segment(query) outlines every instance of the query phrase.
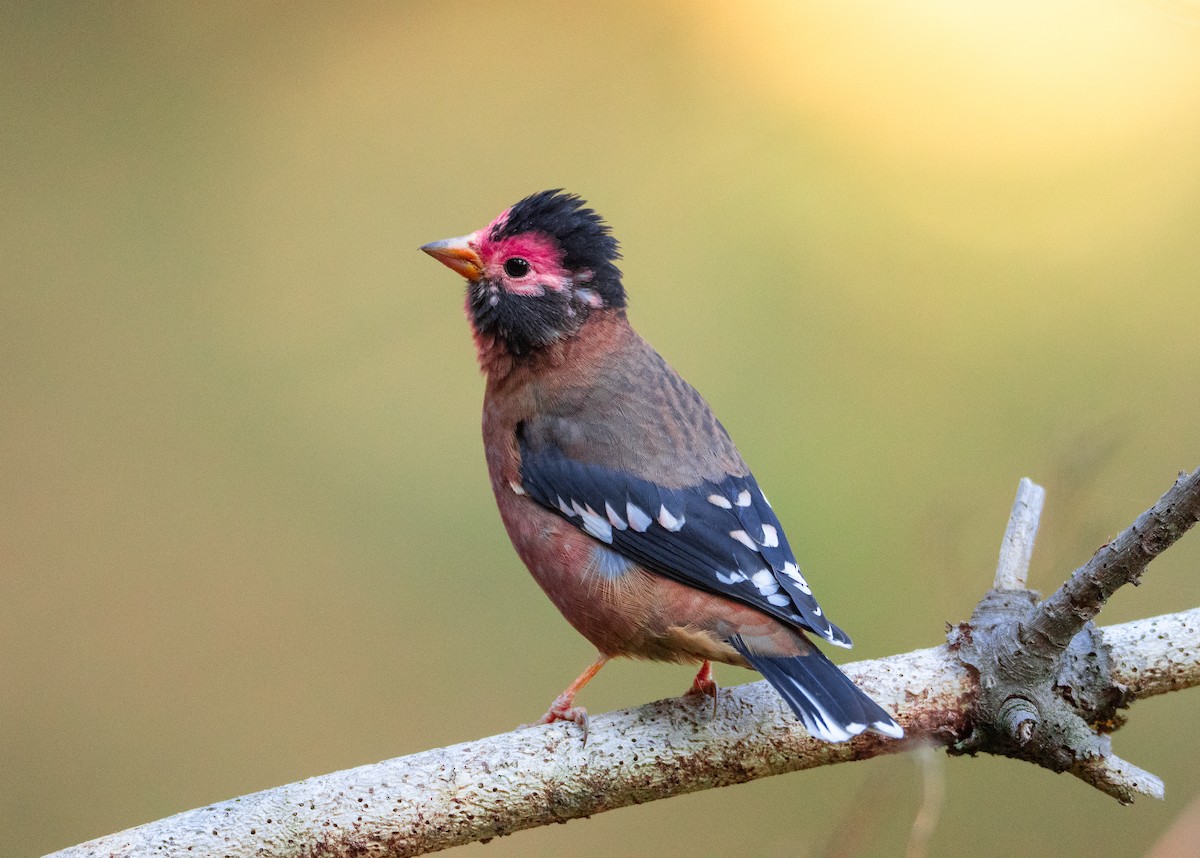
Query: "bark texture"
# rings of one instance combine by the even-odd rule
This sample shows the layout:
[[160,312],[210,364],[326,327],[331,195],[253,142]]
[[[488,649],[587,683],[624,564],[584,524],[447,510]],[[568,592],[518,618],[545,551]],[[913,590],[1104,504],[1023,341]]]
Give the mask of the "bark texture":
[[[905,751],[923,742],[947,745],[969,734],[969,716],[978,686],[946,645],[844,666],[850,677],[897,714],[909,737],[900,743],[865,734],[846,744],[830,745],[808,737],[773,690],[764,681],[722,690],[715,717],[709,699],[673,699],[594,716],[588,743],[582,746],[575,724],[539,726],[318,777],[193,810],[54,853],[55,858],[236,856],[413,856],[638,803],[777,774]],[[1112,677],[1138,699],[1200,685],[1200,608],[1105,629],[1113,652]]]
[[[1058,772],[1070,772],[1127,805],[1139,793],[1162,799],[1165,790],[1161,780],[1114,755],[1108,734],[1125,722],[1120,711],[1129,705],[1130,688],[1112,679],[1112,647],[1091,621],[1120,586],[1139,581],[1147,565],[1200,519],[1200,471],[1182,475],[1154,505],[1076,571],[1054,594],[1039,603],[1037,593],[1024,589],[993,589],[981,600],[970,620],[953,629],[948,640],[961,661],[977,676],[980,690],[971,714],[972,734],[951,748],[958,753],[987,752],[1029,761]],[[1030,508],[1019,492],[1008,531]],[[997,580],[1024,581],[1023,571],[1013,575],[997,574]],[[1000,567],[1007,565],[1003,548]]]
[[586,746],[572,723],[539,726],[322,776],[200,808],[57,852],[51,858],[183,858],[187,856],[413,856],[674,795],[934,744],[969,752],[1003,753],[1072,774],[1126,803],[1137,793],[1162,797],[1162,781],[1113,755],[1107,733],[1124,722],[1118,710],[1137,699],[1200,685],[1200,608],[1098,630],[1090,621],[1119,586],[1138,580],[1147,563],[1200,519],[1200,472],[1182,476],[1159,502],[1073,574],[1063,587],[1043,603],[1023,586],[1041,504],[1036,486],[1021,484],[997,573],[997,587],[986,595],[969,621],[953,628],[947,645],[844,666],[847,675],[896,715],[908,735],[899,742],[868,733],[840,745],[810,738],[766,681],[721,690],[715,712],[708,698],[677,698],[593,717]]

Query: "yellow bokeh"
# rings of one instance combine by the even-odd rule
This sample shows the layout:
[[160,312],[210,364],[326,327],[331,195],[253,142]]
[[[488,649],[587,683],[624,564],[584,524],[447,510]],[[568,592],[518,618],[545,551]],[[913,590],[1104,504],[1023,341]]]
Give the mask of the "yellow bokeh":
[[[1032,581],[1047,590],[1156,498],[1180,469],[1200,466],[1197,320],[1200,316],[1200,10],[1190,2],[686,2],[589,4],[518,3],[26,4],[0,12],[0,293],[0,855],[33,855],[198,805],[316,774],[506,730],[537,715],[593,655],[533,584],[506,542],[486,480],[479,430],[480,382],[462,312],[462,284],[416,248],[479,227],[526,193],[563,185],[592,201],[622,241],[633,323],[708,399],[765,486],[824,608],[855,637],[854,659],[938,644],[987,587],[1016,481],[1027,474],[1049,488]],[[921,787],[910,757],[903,754],[620,811],[492,842],[490,855],[734,854],[827,856],[853,831],[862,855],[902,854]],[[995,758],[943,760],[948,799],[929,855],[1145,854],[1200,788],[1192,690],[1139,704],[1114,740],[1120,754],[1166,779],[1169,801],[1120,810],[1075,782]],[[1100,620],[1110,623],[1200,605],[1200,534],[1156,560],[1138,591],[1118,593]],[[681,692],[692,676],[675,666],[613,664],[580,701],[596,712]],[[753,678],[730,668],[721,683]]]
[[740,85],[838,136],[839,142],[871,158],[935,163],[944,169],[1031,169],[1043,173],[1109,158],[1114,151],[1194,121],[1200,77],[1200,7],[1193,7],[1191,21],[1154,4],[1115,0],[1104,2],[955,2],[951,0],[922,0],[918,2],[796,3],[785,0],[752,0],[742,4],[706,3],[696,9],[695,19],[706,51],[720,61],[709,72],[727,72]]

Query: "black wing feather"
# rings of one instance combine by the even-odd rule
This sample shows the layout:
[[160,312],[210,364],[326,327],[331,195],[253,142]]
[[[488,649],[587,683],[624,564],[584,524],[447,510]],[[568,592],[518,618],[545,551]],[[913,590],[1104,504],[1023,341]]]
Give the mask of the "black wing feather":
[[850,647],[850,638],[825,617],[796,563],[781,526],[752,475],[729,477],[720,482],[705,481],[684,489],[669,489],[621,470],[573,460],[551,443],[535,449],[520,437],[522,487],[530,497],[641,566],[676,581],[738,600],[793,626],[810,630],[835,644]]
[[735,635],[730,642],[776,689],[812,735],[834,742],[845,741],[869,728],[893,738],[901,738],[904,732],[892,717],[860,689],[816,648],[802,656],[774,657],[757,654]]

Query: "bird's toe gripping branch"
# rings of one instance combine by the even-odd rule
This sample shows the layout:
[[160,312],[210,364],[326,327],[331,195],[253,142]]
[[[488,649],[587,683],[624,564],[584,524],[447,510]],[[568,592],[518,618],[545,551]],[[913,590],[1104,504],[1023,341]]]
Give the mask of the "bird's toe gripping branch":
[[713,676],[711,662],[705,660],[695,677],[691,686],[684,696],[702,696],[706,695],[712,698],[712,714],[714,718],[717,714],[719,686]]
[[586,708],[574,705],[574,697],[591,681],[611,657],[602,654],[567,687],[555,700],[545,714],[530,726],[549,724],[558,721],[574,722],[580,726],[585,746],[588,738],[588,717]]

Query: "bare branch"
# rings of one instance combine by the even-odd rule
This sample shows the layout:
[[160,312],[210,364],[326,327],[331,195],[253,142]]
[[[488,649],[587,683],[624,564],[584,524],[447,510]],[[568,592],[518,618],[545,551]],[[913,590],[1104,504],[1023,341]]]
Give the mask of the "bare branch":
[[[1122,802],[1129,803],[1137,792],[1160,798],[1164,791],[1161,780],[1114,755],[1108,732],[1124,722],[1119,710],[1129,705],[1128,688],[1112,681],[1112,648],[1090,621],[1116,589],[1126,583],[1136,583],[1148,563],[1200,520],[1200,468],[1192,476],[1181,475],[1173,487],[1113,541],[1104,546],[1053,595],[1039,603],[1034,592],[1011,587],[991,589],[976,607],[970,620],[952,629],[948,637],[960,660],[976,674],[979,690],[970,716],[972,732],[951,748],[951,753],[991,753],[1029,761],[1057,772],[1070,772]],[[1022,499],[1019,491],[1008,533],[1020,529]],[[1005,573],[1004,548],[997,582],[1012,583],[1015,578]],[[1020,569],[1020,557],[1010,565]]]
[[994,582],[994,589],[1025,589],[1031,559],[1045,497],[1045,489],[1028,478],[1021,478],[1006,531],[1001,544],[999,559]]
[[1138,517],[1132,525],[1096,552],[1089,562],[1075,571],[1062,587],[1033,610],[1022,622],[1021,637],[1024,642],[1044,641],[1061,651],[1099,611],[1115,590],[1127,583],[1138,583],[1142,573],[1151,560],[1172,544],[1200,519],[1200,467],[1190,475],[1181,474],[1173,486],[1148,510]]
[[1126,687],[1131,698],[1137,699],[1200,685],[1200,608],[1102,629],[1105,640],[1112,649],[1112,677],[1115,684]]
[[[907,734],[901,742],[866,733],[845,744],[828,744],[809,737],[765,680],[721,691],[715,715],[707,700],[674,699],[593,717],[590,740],[585,747],[573,725],[544,725],[322,776],[194,810],[54,853],[53,858],[166,858],[214,854],[229,856],[412,856],[661,798],[787,772],[907,750],[928,743],[1007,754],[1071,773],[1126,803],[1137,793],[1163,797],[1162,781],[1113,755],[1108,737],[1092,731],[1093,721],[1121,722],[1115,711],[1134,699],[1200,685],[1200,608],[1096,631],[1088,622],[1117,586],[1137,579],[1146,564],[1200,518],[1200,470],[1184,478],[1040,606],[1030,591],[1000,583],[1023,583],[1041,501],[1018,494],[1006,542],[996,583],[970,620],[951,632],[953,644],[844,666],[851,679],[897,715]],[[1072,706],[1055,697],[1064,683],[1072,688]],[[984,664],[1001,668],[981,680]],[[1021,643],[1023,633],[1036,637],[1037,645]]]
[[1131,804],[1139,793],[1162,801],[1165,797],[1165,785],[1160,778],[1108,752],[1081,759],[1070,769],[1070,773],[1116,799],[1123,804]]
[[[197,809],[55,853],[53,858],[193,858],[197,855],[254,856],[412,856],[651,800],[782,773],[902,751],[931,740],[944,745],[964,734],[977,683],[945,646],[844,666],[851,678],[898,715],[910,738],[898,743],[867,734],[835,746],[809,738],[764,681],[722,690],[715,718],[708,700],[674,699],[595,716],[586,748],[571,724],[540,726],[326,775]],[[1105,629],[1114,650],[1114,678],[1138,698],[1200,685],[1200,649],[1194,645],[1200,624],[1200,609]],[[1151,656],[1140,651],[1152,640],[1158,643]]]

